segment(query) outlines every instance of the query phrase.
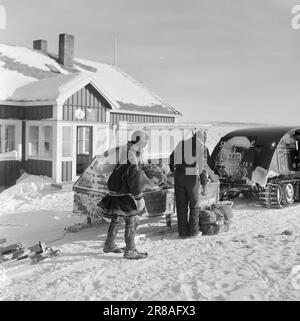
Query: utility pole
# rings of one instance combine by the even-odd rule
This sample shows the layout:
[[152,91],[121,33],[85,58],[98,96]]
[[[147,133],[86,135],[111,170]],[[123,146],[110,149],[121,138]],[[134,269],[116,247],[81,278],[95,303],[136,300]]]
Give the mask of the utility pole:
[[114,42],[114,65],[117,66],[117,57],[118,59],[117,54],[118,46],[117,37],[115,37]]
[[6,8],[2,5],[0,5],[0,30],[6,30]]

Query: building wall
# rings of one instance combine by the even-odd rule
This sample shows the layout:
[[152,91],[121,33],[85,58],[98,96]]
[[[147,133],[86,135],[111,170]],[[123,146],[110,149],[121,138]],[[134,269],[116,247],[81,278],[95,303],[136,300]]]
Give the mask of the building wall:
[[53,106],[18,106],[4,105],[0,105],[0,119],[5,119],[36,120],[49,119],[53,118]]
[[[92,85],[89,84],[77,92],[68,99],[63,106],[63,120],[66,121],[92,122],[106,122],[106,110],[111,108],[106,99],[99,94]],[[78,108],[84,111],[84,116],[80,119],[76,118],[75,112]]]
[[52,178],[52,161],[30,159],[25,162],[25,168],[27,173],[34,175],[43,175]]
[[[105,108],[93,107],[72,106],[64,105],[63,108],[63,119],[64,121],[68,121],[87,122],[87,121],[102,122],[100,123],[106,122],[106,112]],[[75,115],[75,111],[79,108],[84,111],[84,118],[82,119],[76,119]]]
[[28,120],[35,120],[52,119],[53,117],[53,106],[32,106],[28,107],[25,107],[26,112],[25,113],[25,119]]
[[175,117],[171,117],[159,116],[132,114],[120,113],[115,113],[111,112],[110,115],[110,122],[113,124],[117,124],[121,121],[126,121],[130,123],[174,123],[175,121]]
[[62,162],[62,178],[61,176],[62,182],[68,182],[72,181],[73,173],[72,174],[73,168],[73,162],[71,161],[66,161]]
[[0,105],[0,119],[25,119],[25,111],[24,107],[20,106],[16,106]]
[[14,185],[15,184],[17,179],[21,176],[20,170],[22,167],[22,163],[19,161],[15,161],[11,160],[9,161],[0,161],[0,192],[5,189]]

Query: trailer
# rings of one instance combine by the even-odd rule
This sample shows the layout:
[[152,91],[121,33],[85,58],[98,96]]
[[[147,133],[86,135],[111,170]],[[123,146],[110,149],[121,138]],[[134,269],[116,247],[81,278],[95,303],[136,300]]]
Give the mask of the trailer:
[[219,141],[212,154],[210,162],[210,166],[220,178],[221,184],[220,189],[221,193],[220,198],[231,197],[238,196],[241,192],[245,195],[254,195],[263,206],[271,208],[279,208],[293,203],[300,200],[300,195],[299,191],[300,183],[300,127],[261,127],[259,128],[249,128],[237,130],[229,133]]

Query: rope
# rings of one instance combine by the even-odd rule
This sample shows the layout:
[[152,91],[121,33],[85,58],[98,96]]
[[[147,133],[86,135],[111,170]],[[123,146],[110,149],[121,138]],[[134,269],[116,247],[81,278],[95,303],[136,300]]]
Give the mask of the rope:
[[59,241],[65,238],[65,237],[68,233],[68,231],[65,231],[62,236],[54,240],[52,240],[44,243],[49,244],[51,244],[55,242]]

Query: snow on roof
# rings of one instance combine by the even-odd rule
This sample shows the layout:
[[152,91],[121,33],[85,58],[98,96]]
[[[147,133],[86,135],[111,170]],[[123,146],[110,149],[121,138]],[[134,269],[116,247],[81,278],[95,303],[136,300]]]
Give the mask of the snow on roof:
[[12,96],[7,100],[20,101],[53,101],[57,100],[60,96],[65,94],[65,92],[68,92],[78,84],[87,79],[87,76],[81,73],[73,73],[75,74],[63,75],[53,78],[45,79],[38,81],[32,82],[22,87],[16,89]]
[[[56,62],[55,58],[49,56],[39,51],[16,46],[12,46],[0,44],[0,99],[4,100],[20,102],[41,101],[56,101],[69,98],[74,93],[82,87],[77,87],[78,83],[84,86],[90,81],[98,91],[109,101],[113,108],[124,112],[128,111],[159,114],[164,114],[181,115],[176,110],[166,103],[159,97],[151,92],[140,83],[116,67],[108,64],[90,61],[83,59],[75,58],[74,63],[74,70],[70,71],[66,71]],[[71,94],[67,98],[66,94]]]
[[29,77],[25,76],[22,74],[15,71],[11,71],[3,68],[0,65],[0,99],[3,100],[7,99],[10,96],[14,93],[17,88],[25,85],[32,82],[36,81],[36,79]]
[[58,69],[61,74],[67,74],[68,72],[61,67],[56,61],[52,59],[47,55],[40,51],[32,50],[24,47],[14,46],[10,45],[0,44],[0,56],[7,57],[13,59],[18,62],[21,62],[26,65],[33,67],[38,68],[42,70],[49,71],[49,67],[46,65],[52,65]]
[[20,101],[24,102],[41,101],[45,101],[53,103],[62,104],[70,97],[83,87],[91,83],[96,89],[110,104],[114,108],[118,108],[118,107],[112,98],[106,93],[104,89],[97,87],[95,80],[86,73],[81,72],[77,72],[67,75],[61,75],[54,78],[46,79],[30,83],[22,87],[16,89],[12,96],[11,96],[6,100],[11,101]]
[[5,100],[12,96],[16,89],[30,83],[37,82],[37,80],[45,78],[55,77],[59,74],[54,75],[47,65],[53,65],[63,74],[67,73],[55,60],[40,52],[22,47],[0,44],[0,99]]
[[[128,110],[128,108],[141,109],[137,107],[156,107],[160,107],[164,108],[156,111],[175,113],[175,110],[165,103],[164,103],[162,99],[148,90],[140,83],[127,74],[125,73],[115,66],[107,64],[95,62],[88,60],[76,58],[74,63],[79,62],[80,65],[75,66],[77,69],[92,75],[98,85],[102,88],[104,88],[106,92],[118,102],[120,109],[124,109]],[[81,67],[80,64],[90,67],[95,68],[98,72],[89,71]]]

